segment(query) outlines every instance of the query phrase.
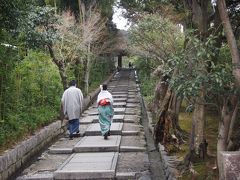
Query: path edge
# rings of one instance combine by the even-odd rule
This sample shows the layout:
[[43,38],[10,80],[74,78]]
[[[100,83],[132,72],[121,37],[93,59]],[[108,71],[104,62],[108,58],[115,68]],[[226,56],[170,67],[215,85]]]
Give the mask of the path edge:
[[[34,156],[38,154],[43,150],[45,146],[49,144],[56,138],[61,134],[65,132],[63,126],[66,126],[66,121],[63,125],[61,121],[62,120],[57,120],[47,126],[43,127],[40,131],[36,132],[34,135],[29,137],[21,142],[20,142],[14,147],[5,151],[0,157],[0,179],[9,179],[13,177],[17,174],[26,166],[28,162],[32,160]],[[98,88],[90,93],[85,97],[84,98],[83,107],[83,111],[87,109],[94,101],[100,91],[100,90],[99,86]],[[106,80],[101,83],[105,84],[109,84],[108,83],[114,76],[116,72],[113,72]]]

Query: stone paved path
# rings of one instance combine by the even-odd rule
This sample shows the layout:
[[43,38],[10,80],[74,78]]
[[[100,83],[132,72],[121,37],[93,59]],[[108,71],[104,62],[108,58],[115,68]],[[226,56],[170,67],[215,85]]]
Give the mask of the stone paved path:
[[38,157],[36,161],[23,171],[21,175],[17,178],[18,180],[27,179],[35,180],[39,179],[43,180],[64,179],[142,179],[146,180],[151,179],[150,166],[146,145],[144,129],[140,123],[141,115],[141,110],[139,88],[136,83],[134,71],[132,70],[125,70],[115,75],[108,85],[108,89],[112,93],[114,100],[114,108],[115,112],[111,129],[111,135],[108,140],[104,140],[100,133],[100,127],[98,123],[97,110],[96,102],[84,112],[80,121],[80,136],[69,141],[67,133]]

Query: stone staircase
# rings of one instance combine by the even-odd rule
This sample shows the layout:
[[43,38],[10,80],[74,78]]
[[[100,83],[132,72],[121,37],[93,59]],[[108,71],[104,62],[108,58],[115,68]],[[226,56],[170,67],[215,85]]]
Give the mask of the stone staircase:
[[150,166],[147,150],[143,126],[140,124],[141,116],[141,109],[139,88],[137,84],[134,70],[123,70],[116,74],[112,80],[108,83],[108,90],[112,93],[114,100],[114,110],[115,114],[113,118],[113,122],[111,128],[111,136],[109,136],[108,140],[104,140],[100,133],[100,127],[98,123],[97,108],[96,102],[83,112],[82,117],[80,120],[80,136],[70,141],[67,134],[65,134],[50,147],[39,156],[30,166],[25,169],[17,179],[18,180],[42,180],[65,179],[146,179],[151,179]]

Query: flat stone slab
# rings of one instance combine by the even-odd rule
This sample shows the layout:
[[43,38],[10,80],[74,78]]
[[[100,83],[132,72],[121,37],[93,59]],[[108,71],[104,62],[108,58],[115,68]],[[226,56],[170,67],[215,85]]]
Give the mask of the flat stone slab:
[[73,152],[73,148],[49,148],[49,153],[52,154],[71,154]]
[[138,97],[137,95],[128,95],[128,99],[132,99]]
[[[113,122],[123,122],[124,120],[124,115],[114,115],[113,118]],[[92,122],[94,123],[98,123],[98,116],[95,117],[97,118],[94,118]],[[90,117],[94,117],[96,116],[92,116]]]
[[127,103],[126,106],[127,108],[131,108],[140,107],[140,104],[138,103]]
[[115,98],[113,97],[114,102],[126,102],[127,100],[127,98],[126,97],[122,98]]
[[135,92],[128,92],[129,95],[133,95],[137,96],[137,93]]
[[[83,137],[85,134],[86,129],[91,125],[89,124],[83,124],[85,123],[81,124],[81,119],[80,121],[79,130],[80,130],[79,134],[74,134],[76,133],[73,134],[75,138],[76,137]],[[65,136],[65,138],[68,138],[69,136],[69,131],[66,131]]]
[[[94,109],[84,111],[83,116],[94,116],[98,115],[98,109],[96,108],[92,108]],[[114,109],[114,113],[117,114],[124,114],[126,108],[121,108],[117,107],[115,108]]]
[[124,123],[135,123],[135,121],[131,119],[124,119]]
[[146,148],[146,142],[144,136],[144,135],[139,133],[139,135],[137,136],[122,136],[121,141],[121,145],[119,146],[123,147],[126,146],[137,147]]
[[105,139],[101,136],[87,136],[85,137],[80,141],[76,144],[73,150],[75,152],[111,152],[109,151],[118,152],[119,150],[120,143],[121,139],[121,136],[116,136],[110,135],[107,140],[103,140]]
[[112,85],[108,85],[108,89],[113,89],[117,86]]
[[129,89],[128,92],[135,92],[135,93],[140,91],[137,89]]
[[145,147],[133,146],[120,146],[120,152],[145,152],[146,150],[146,148]]
[[127,103],[125,102],[114,102],[113,105],[115,107],[126,107]]
[[133,123],[131,122],[138,123],[140,122],[140,116],[134,114],[132,115],[125,115],[124,118],[124,122],[130,122]]
[[92,123],[94,119],[98,118],[98,116],[96,115],[92,116],[86,116],[81,118],[80,120],[80,124],[91,124]]
[[128,94],[113,94],[112,97],[113,95],[113,99],[118,98],[127,98],[128,96]]
[[69,140],[68,136],[67,138],[61,138],[57,141],[51,146],[50,145],[49,150],[52,149],[72,149],[79,141],[79,139],[80,141],[82,137],[78,138],[73,138],[73,140]]
[[[101,135],[100,126],[100,124],[98,123],[93,123],[95,124],[91,124],[85,132],[85,135],[88,136],[92,136]],[[122,133],[123,123],[112,123],[111,126],[110,131],[112,135],[121,135]]]
[[116,167],[118,158],[118,153],[116,152],[107,152],[105,153],[80,153],[74,154],[66,160],[64,164],[56,171],[54,173],[54,179],[107,179],[114,179],[116,171]]
[[124,114],[126,109],[127,108],[114,108],[114,114],[118,115],[119,114]]
[[85,113],[83,113],[86,117],[86,115],[91,116],[98,115],[98,109],[96,108],[92,108],[90,109],[89,109],[83,112]]
[[122,136],[135,136],[139,134],[139,131],[122,131]]
[[42,174],[38,173],[40,174],[26,175],[22,176],[17,178],[16,180],[54,180],[53,173],[45,173],[47,174],[41,173]]
[[[67,158],[71,156],[68,154],[49,154],[45,152],[39,157],[38,156],[38,160],[36,161],[27,168],[22,172],[22,176],[19,177],[19,179],[31,179],[38,180],[42,178],[43,180],[47,180],[52,179],[52,176],[53,172],[57,170],[66,160]],[[38,177],[41,176],[41,178]]]
[[112,95],[115,95],[118,94],[116,95],[121,94],[128,94],[128,91],[114,91],[113,90]]
[[131,98],[133,99],[127,99],[127,103],[140,103],[140,100],[136,98]]
[[120,173],[116,173],[116,179],[119,180],[125,180],[128,179],[126,180],[136,179],[136,172],[118,172]]
[[141,132],[139,131],[143,130],[143,126],[138,124],[128,123],[124,123],[123,127],[123,131],[136,131]]
[[127,115],[140,115],[141,113],[141,112],[140,108],[126,108],[125,113]]
[[150,170],[149,169],[149,163],[148,154],[145,152],[121,152],[119,155],[118,161],[117,172],[118,173],[137,172],[141,172]]

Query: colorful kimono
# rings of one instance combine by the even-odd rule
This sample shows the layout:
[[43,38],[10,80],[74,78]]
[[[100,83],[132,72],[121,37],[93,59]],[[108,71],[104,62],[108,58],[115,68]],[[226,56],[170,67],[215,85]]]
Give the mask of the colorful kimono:
[[101,130],[101,134],[105,137],[110,134],[110,129],[112,121],[112,119],[114,114],[113,103],[113,99],[111,94],[106,90],[101,90],[101,91],[98,96],[97,101],[98,106],[98,110],[99,116],[98,114],[100,127]]

